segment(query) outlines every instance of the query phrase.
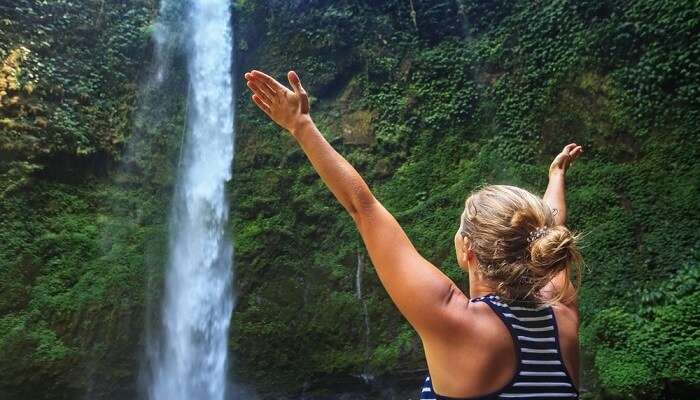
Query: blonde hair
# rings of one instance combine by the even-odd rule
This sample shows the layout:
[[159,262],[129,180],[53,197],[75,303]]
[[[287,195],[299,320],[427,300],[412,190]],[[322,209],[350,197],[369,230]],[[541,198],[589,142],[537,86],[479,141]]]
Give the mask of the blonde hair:
[[[496,284],[495,293],[507,300],[524,300],[540,303],[544,302],[539,297],[539,291],[561,271],[566,271],[568,276],[575,269],[577,280],[576,288],[580,286],[581,264],[583,262],[579,247],[580,236],[575,234],[563,225],[555,225],[554,212],[542,199],[526,190],[514,186],[504,185],[489,185],[473,193],[466,199],[461,221],[460,231],[463,237],[467,237],[478,261],[478,271],[482,276]],[[566,288],[558,288],[547,304],[563,300]],[[567,279],[567,286],[571,282]]]

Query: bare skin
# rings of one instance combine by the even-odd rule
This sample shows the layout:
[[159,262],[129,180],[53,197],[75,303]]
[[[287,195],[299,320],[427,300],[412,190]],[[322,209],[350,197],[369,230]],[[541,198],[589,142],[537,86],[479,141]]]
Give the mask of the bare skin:
[[[252,94],[251,99],[272,120],[292,134],[332,193],[353,218],[381,282],[397,308],[418,333],[422,341],[435,393],[451,397],[468,397],[482,395],[499,389],[509,382],[515,370],[516,358],[510,334],[498,317],[483,303],[470,303],[468,299],[494,292],[495,285],[481,278],[478,273],[476,258],[466,239],[456,232],[454,242],[458,264],[468,273],[470,291],[467,297],[442,271],[420,255],[396,220],[374,196],[360,175],[325,139],[311,119],[308,96],[295,72],[289,71],[287,77],[292,90],[260,71],[254,70],[244,74]],[[575,299],[554,306],[565,364],[578,386],[578,313]],[[581,146],[571,143],[555,158],[550,167],[550,180],[544,199],[553,208],[558,208],[557,224],[565,223],[564,180],[566,169],[582,152]],[[545,296],[556,286],[569,284],[569,278],[562,274],[553,280],[541,293]]]

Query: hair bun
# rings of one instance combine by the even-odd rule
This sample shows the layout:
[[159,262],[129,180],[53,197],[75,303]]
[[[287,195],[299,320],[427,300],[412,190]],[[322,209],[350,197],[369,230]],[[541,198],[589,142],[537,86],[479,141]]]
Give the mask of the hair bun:
[[530,244],[530,251],[529,249],[532,270],[538,275],[545,276],[562,271],[574,258],[578,251],[576,242],[576,238],[569,229],[562,225],[558,225],[551,227],[543,227],[544,229],[533,231],[532,240],[528,237]]

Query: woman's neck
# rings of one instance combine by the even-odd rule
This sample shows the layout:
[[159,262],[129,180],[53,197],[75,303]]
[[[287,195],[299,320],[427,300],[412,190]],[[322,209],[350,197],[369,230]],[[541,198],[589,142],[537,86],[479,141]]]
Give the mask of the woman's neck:
[[471,299],[483,296],[491,293],[495,293],[495,285],[491,282],[482,278],[481,275],[475,272],[471,267],[468,272],[469,290],[469,296]]

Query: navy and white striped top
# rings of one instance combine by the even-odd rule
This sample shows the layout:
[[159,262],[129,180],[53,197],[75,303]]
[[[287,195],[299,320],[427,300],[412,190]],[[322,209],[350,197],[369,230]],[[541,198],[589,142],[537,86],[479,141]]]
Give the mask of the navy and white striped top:
[[[518,363],[515,375],[509,383],[498,391],[483,396],[458,399],[461,400],[474,400],[523,398],[528,400],[539,399],[578,399],[579,393],[563,362],[554,312],[551,307],[534,307],[518,302],[507,304],[496,295],[488,295],[470,300],[472,302],[483,301],[498,315],[507,327],[514,341]],[[433,391],[432,383],[428,375],[421,388],[420,400],[457,400],[456,398],[439,395]]]

